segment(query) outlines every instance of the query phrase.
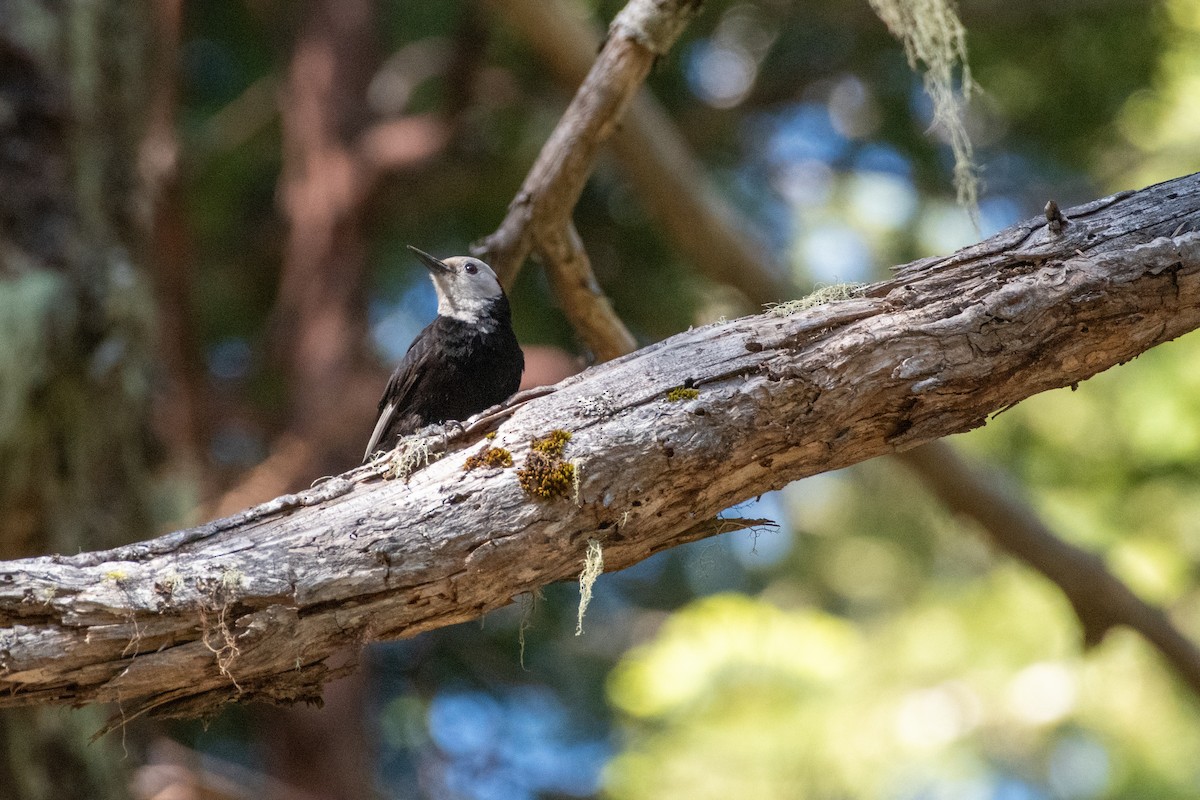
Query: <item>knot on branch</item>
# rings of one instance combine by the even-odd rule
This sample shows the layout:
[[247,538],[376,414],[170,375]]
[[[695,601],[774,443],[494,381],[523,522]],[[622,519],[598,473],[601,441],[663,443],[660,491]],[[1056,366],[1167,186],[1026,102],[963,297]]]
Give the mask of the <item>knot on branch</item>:
[[1069,224],[1069,220],[1062,212],[1056,201],[1052,199],[1046,202],[1044,212],[1050,232],[1054,235],[1060,235],[1067,224]]

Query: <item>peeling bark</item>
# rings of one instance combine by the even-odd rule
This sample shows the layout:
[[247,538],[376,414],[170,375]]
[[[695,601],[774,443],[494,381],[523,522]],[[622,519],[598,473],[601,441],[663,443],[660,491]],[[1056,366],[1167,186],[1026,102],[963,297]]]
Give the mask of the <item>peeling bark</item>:
[[[951,256],[914,262],[856,297],[788,315],[770,313],[692,330],[578,375],[515,409],[485,444],[476,429],[408,441],[447,449],[404,481],[384,477],[394,462],[376,463],[228,519],[116,550],[0,563],[0,705],[117,701],[127,718],[143,712],[202,714],[234,699],[309,700],[333,672],[324,659],[348,644],[402,637],[476,617],[526,591],[579,573],[589,537],[601,541],[607,570],[623,568],[665,548],[718,532],[707,520],[724,508],[792,481],[981,426],[990,415],[1042,390],[1074,384],[1200,325],[1200,211],[1200,174],[1067,210],[1067,224],[1056,234],[1034,219]],[[532,440],[555,428],[573,433],[564,455],[579,473],[578,496],[544,503],[524,495],[516,478]],[[463,461],[486,445],[510,449],[515,467],[464,471]],[[671,402],[666,394],[680,385],[696,388],[698,397]]]

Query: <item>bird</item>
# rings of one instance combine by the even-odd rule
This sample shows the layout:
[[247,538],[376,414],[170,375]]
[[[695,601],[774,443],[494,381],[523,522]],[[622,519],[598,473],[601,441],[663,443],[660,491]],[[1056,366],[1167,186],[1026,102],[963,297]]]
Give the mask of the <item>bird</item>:
[[379,416],[365,450],[364,463],[378,449],[392,445],[399,438],[431,424],[464,420],[511,397],[518,389],[524,368],[524,356],[512,327],[510,303],[494,271],[483,260],[459,255],[441,260],[410,245],[410,249],[430,272],[438,300],[437,317],[417,335],[391,376],[379,404]]

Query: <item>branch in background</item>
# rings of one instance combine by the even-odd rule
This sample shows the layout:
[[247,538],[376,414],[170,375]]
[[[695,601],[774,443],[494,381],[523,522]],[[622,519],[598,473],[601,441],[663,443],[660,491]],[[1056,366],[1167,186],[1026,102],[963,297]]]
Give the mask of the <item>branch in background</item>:
[[194,468],[203,464],[212,428],[206,411],[210,406],[209,387],[196,333],[191,297],[193,286],[193,249],[183,203],[176,119],[178,93],[182,0],[163,0],[152,5],[158,68],[153,71],[147,128],[139,155],[139,167],[152,218],[147,221],[151,249],[149,264],[156,293],[157,345],[166,378],[162,396],[152,404],[157,437],[166,444],[172,458],[188,466],[203,484],[207,476]]
[[192,164],[201,165],[241,146],[275,122],[279,113],[278,102],[281,89],[278,75],[271,74],[254,81],[236,97],[204,120],[197,132],[194,143],[187,157]]
[[[1077,382],[1200,326],[1200,233],[1178,233],[1200,223],[1199,174],[1066,211],[1070,224],[1057,234],[1043,220],[1026,222],[950,257],[914,262],[858,297],[791,314],[770,313],[695,329],[587,371],[515,410],[486,445],[510,450],[516,468],[464,470],[464,461],[483,445],[482,433],[407,441],[407,448],[448,446],[448,453],[402,480],[380,480],[402,454],[226,520],[115,550],[0,563],[0,704],[121,701],[126,718],[146,711],[198,714],[233,700],[293,701],[312,697],[332,674],[349,668],[327,662],[347,645],[405,636],[477,617],[523,592],[576,574],[589,538],[602,543],[606,565],[617,570],[672,546],[715,532],[695,525],[736,503],[799,479],[983,425],[988,415],[1041,391]],[[527,496],[515,474],[531,452],[531,442],[554,428],[572,432],[566,451],[579,482],[560,499],[540,500]],[[686,384],[697,389],[695,398],[670,392]]]
[[366,0],[352,0],[352,9],[334,0],[311,2],[295,43],[282,100],[283,162],[277,195],[289,225],[275,316],[275,332],[294,387],[291,423],[303,435],[327,439],[322,433],[332,404],[340,404],[340,388],[346,385],[349,371],[362,361],[361,347],[367,336],[361,314],[366,248],[361,228],[365,195],[359,157],[352,147],[363,116],[367,85],[376,68],[374,17]]
[[589,346],[598,361],[606,361],[633,351],[637,345],[634,338],[614,311],[610,302],[599,286],[580,237],[573,224],[569,220],[564,228],[547,230],[542,239],[542,245],[548,263],[555,266],[547,271],[552,290],[562,306],[574,329]]
[[399,118],[377,122],[364,131],[358,138],[353,149],[358,164],[361,195],[364,201],[379,180],[395,173],[416,168],[431,161],[446,148],[452,138],[452,127],[441,116],[430,114],[412,114]]
[[287,797],[293,800],[317,800],[314,796],[293,785],[282,785],[273,777],[240,764],[222,759],[209,752],[202,753],[160,734],[149,741],[145,748],[146,754],[145,763],[136,769],[130,788],[130,795],[136,800],[257,800],[267,797]]
[[[637,91],[623,119],[610,140],[626,179],[633,185],[639,198],[680,252],[708,278],[739,289],[755,307],[797,295],[786,268],[776,262],[766,246],[752,233],[756,227],[719,194],[691,152],[687,142],[656,99],[647,90]],[[500,22],[514,28],[542,59],[559,83],[573,90],[585,79],[601,40],[600,31],[569,6],[557,0],[489,0]],[[542,153],[552,163],[563,159]]]
[[[592,67],[540,153],[499,228],[472,250],[491,264],[506,285],[511,285],[527,255],[536,251],[556,286],[574,289],[558,296],[568,316],[591,321],[578,329],[588,347],[595,352],[612,352],[609,337],[634,342],[631,336],[614,314],[598,315],[595,310],[607,303],[599,301],[599,286],[585,275],[581,285],[579,237],[571,229],[571,215],[594,165],[599,148],[611,135],[656,58],[667,52],[699,7],[695,0],[630,0],[610,25],[609,35]],[[588,309],[570,309],[568,303],[588,300]]]
[[1065,593],[1083,627],[1085,644],[1096,646],[1113,626],[1124,625],[1134,630],[1159,651],[1188,687],[1200,695],[1200,650],[1173,625],[1166,613],[1142,600],[1108,570],[1099,556],[1059,539],[1016,494],[1016,489],[1003,475],[973,467],[947,445],[939,441],[896,456],[926,484],[927,489],[952,511],[976,521],[989,535],[995,544],[1049,578]]

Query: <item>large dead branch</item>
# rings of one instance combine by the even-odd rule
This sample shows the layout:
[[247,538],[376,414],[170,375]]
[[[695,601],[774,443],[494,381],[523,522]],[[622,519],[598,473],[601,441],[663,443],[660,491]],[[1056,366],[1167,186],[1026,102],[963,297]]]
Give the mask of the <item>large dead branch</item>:
[[[1076,383],[1200,325],[1200,190],[1200,174],[1068,210],[1065,228],[1033,220],[949,257],[916,261],[857,297],[789,315],[767,314],[692,330],[569,379],[551,393],[517,408],[489,443],[451,434],[446,453],[405,480],[385,479],[378,463],[230,518],[113,551],[0,563],[0,704],[117,701],[124,712],[201,713],[233,699],[310,699],[330,674],[324,659],[347,644],[405,636],[479,616],[528,590],[578,573],[589,538],[602,543],[608,568],[618,570],[667,547],[717,532],[704,522],[724,508],[794,480],[983,425],[988,415],[1043,390]],[[556,428],[572,432],[565,455],[575,466],[578,483],[557,500],[535,500],[523,491],[514,472],[526,462],[530,441]],[[516,467],[464,471],[462,462],[487,444],[511,450]],[[699,396],[671,401],[669,391],[694,386]]]

